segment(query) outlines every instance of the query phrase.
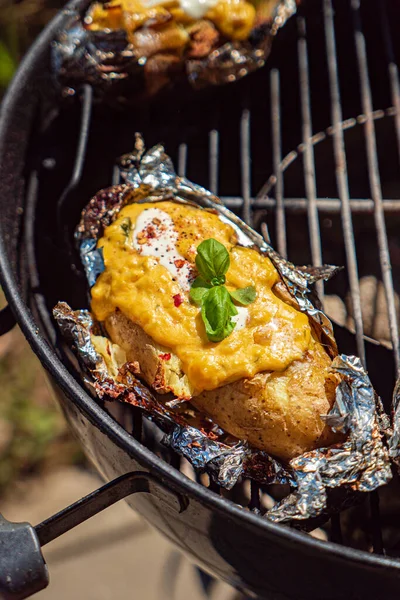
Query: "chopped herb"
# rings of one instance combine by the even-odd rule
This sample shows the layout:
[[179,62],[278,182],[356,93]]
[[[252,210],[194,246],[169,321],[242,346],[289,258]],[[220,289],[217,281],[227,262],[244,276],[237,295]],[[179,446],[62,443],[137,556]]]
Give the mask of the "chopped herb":
[[124,218],[120,226],[125,237],[128,238],[132,230],[132,222],[130,217],[125,217],[127,218]]

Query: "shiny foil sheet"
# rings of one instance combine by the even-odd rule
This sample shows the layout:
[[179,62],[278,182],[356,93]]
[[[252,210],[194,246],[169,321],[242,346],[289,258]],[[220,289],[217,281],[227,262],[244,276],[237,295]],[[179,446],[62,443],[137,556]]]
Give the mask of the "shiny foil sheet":
[[171,161],[160,144],[145,152],[143,139],[137,133],[134,152],[120,158],[120,165],[125,183],[102,190],[93,198],[82,212],[82,217],[76,231],[76,241],[80,249],[89,284],[93,285],[99,273],[102,257],[96,255],[95,243],[102,235],[104,230],[117,216],[122,207],[131,202],[155,202],[165,199],[179,203],[187,203],[214,210],[237,231],[239,243],[244,246],[255,246],[269,257],[279,272],[289,299],[313,320],[315,329],[333,359],[332,370],[342,378],[336,390],[336,400],[329,414],[321,416],[334,431],[343,432],[343,443],[312,451],[295,458],[287,466],[263,452],[251,448],[245,441],[235,440],[199,413],[188,403],[164,402],[135,378],[135,365],[126,362],[112,375],[91,341],[99,328],[87,311],[72,311],[65,303],[58,303],[54,315],[64,335],[74,348],[87,375],[91,377],[91,384],[100,398],[113,399],[140,407],[164,432],[164,443],[192,463],[195,469],[207,472],[218,485],[229,489],[242,477],[248,477],[262,484],[278,483],[290,485],[292,493],[267,512],[266,517],[277,522],[304,520],[326,514],[332,507],[329,499],[331,490],[339,488],[344,492],[342,503],[335,510],[348,503],[348,497],[373,490],[389,481],[392,477],[388,450],[382,439],[388,435],[387,420],[381,412],[381,404],[359,359],[352,356],[338,355],[331,322],[311,299],[312,285],[320,279],[327,279],[336,273],[337,267],[327,265],[317,268],[295,266],[278,255],[269,244],[228,209],[209,191],[176,174]]
[[[235,81],[263,66],[270,52],[272,41],[277,32],[296,11],[296,0],[265,0],[266,5],[273,4],[272,17],[263,18],[258,2],[256,24],[245,41],[227,41],[222,34],[218,34],[219,41],[209,45],[207,51],[207,34],[200,32],[202,47],[195,48],[197,42],[191,37],[191,50],[186,47],[181,55],[168,48],[155,51],[147,41],[146,49],[130,41],[127,32],[121,29],[90,30],[86,24],[87,16],[77,11],[70,10],[65,25],[53,42],[52,51],[52,61],[53,71],[65,94],[72,95],[84,82],[92,85],[97,96],[115,98],[121,101],[139,100],[146,96],[151,96],[172,83],[187,80],[193,87],[198,88],[211,84],[218,85]],[[142,39],[147,40],[153,30],[156,37],[159,32],[150,18],[137,30],[143,33]],[[204,18],[198,22],[210,23]],[[146,7],[150,3],[142,2]]]
[[398,378],[393,394],[392,405],[392,414],[393,424],[391,434],[388,442],[389,448],[389,452],[390,456],[396,465],[399,472],[400,470],[400,378]]

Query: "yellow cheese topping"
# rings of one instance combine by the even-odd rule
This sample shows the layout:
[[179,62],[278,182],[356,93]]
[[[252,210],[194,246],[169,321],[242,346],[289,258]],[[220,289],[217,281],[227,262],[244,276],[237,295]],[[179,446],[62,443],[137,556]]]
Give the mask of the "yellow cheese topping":
[[[92,310],[97,320],[103,321],[117,309],[139,326],[160,345],[169,348],[181,361],[183,370],[196,392],[212,389],[243,378],[249,378],[262,371],[282,371],[293,361],[301,358],[312,343],[311,327],[307,316],[284,302],[271,289],[279,280],[279,275],[269,259],[253,249],[238,246],[236,233],[231,226],[221,221],[217,214],[190,206],[164,201],[155,203],[132,204],[122,209],[117,219],[105,231],[97,246],[103,248],[105,269],[92,289]],[[205,239],[213,238],[224,244],[230,254],[230,267],[226,276],[226,286],[231,290],[248,286],[255,286],[257,294],[256,300],[248,306],[247,322],[243,328],[237,328],[223,341],[216,343],[208,341],[199,308],[190,302],[188,293],[169,269],[160,263],[160,258],[145,255],[133,240],[143,238],[143,231],[135,238],[134,224],[142,212],[150,209],[160,209],[172,219],[175,232],[174,252],[188,261],[195,277],[196,248]],[[128,235],[126,223],[132,228]]]
[[[97,2],[91,5],[85,20],[86,26],[91,30],[123,29],[127,32],[128,38],[133,44],[134,48],[144,51],[147,57],[147,49],[153,54],[158,51],[182,50],[190,41],[191,28],[200,19],[211,21],[223,35],[231,40],[247,40],[256,22],[256,10],[252,3],[245,0],[134,0],[111,0],[109,3]],[[266,2],[259,5],[264,18],[270,19],[271,10]],[[146,33],[146,38],[135,35],[141,27]],[[152,38],[151,46],[147,42],[149,30]]]

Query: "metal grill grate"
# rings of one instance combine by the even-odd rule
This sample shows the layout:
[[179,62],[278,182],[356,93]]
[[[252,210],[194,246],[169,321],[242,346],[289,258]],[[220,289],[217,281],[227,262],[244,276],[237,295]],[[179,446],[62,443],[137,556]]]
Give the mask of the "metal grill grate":
[[[270,62],[271,67],[231,89],[241,95],[239,112],[229,123],[218,126],[219,118],[211,119],[206,142],[204,132],[192,134],[183,128],[181,134],[175,120],[170,126],[171,138],[176,142],[176,164],[178,172],[208,187],[250,224],[260,227],[264,235],[270,237],[280,253],[296,263],[311,261],[316,266],[334,259],[339,263],[343,245],[346,262],[347,281],[337,284],[339,296],[350,290],[358,355],[366,362],[358,261],[363,252],[379,255],[380,274],[385,290],[395,369],[399,370],[399,337],[386,217],[400,221],[400,186],[389,186],[393,180],[398,184],[398,169],[400,158],[400,87],[395,45],[391,36],[389,10],[394,10],[395,2],[373,0],[336,2],[335,8],[340,14],[336,20],[332,0],[309,3],[305,0],[304,9],[278,36]],[[79,132],[72,177],[62,193],[58,205],[58,220],[68,241],[71,234],[64,227],[65,213],[77,201],[80,208],[87,200],[81,189],[89,154],[98,154],[99,150],[92,138],[93,119],[100,128],[105,126],[97,116],[93,117],[92,90],[86,85],[82,92]],[[140,412],[122,411],[115,417],[139,439],[192,477],[194,473],[158,445],[153,426],[141,420]],[[258,511],[269,501],[262,490],[253,483],[233,490],[232,499]],[[45,301],[39,283],[40,266],[32,260],[31,276],[42,318],[53,340],[56,336],[48,315],[53,299]],[[368,525],[374,551],[384,552],[379,522],[379,498],[375,492],[371,497]],[[336,514],[328,528],[330,539],[342,543],[340,516]],[[232,186],[226,174],[226,166],[233,151],[238,155],[239,178],[232,167]],[[31,258],[35,255],[33,226],[27,222],[26,244]],[[366,164],[363,174],[367,184],[359,185],[354,164],[362,161]],[[350,75],[344,63],[341,45],[351,48]],[[300,237],[292,235],[304,222],[309,232],[301,235],[302,247],[293,250]],[[334,221],[338,224],[338,234],[327,246],[325,242]],[[203,157],[209,174],[206,178],[197,158],[193,169],[192,154]],[[389,176],[385,165],[385,180],[381,180],[380,171],[389,152],[391,157]],[[387,81],[387,93],[375,94],[381,77]],[[392,137],[382,136],[378,123],[389,124]],[[277,65],[274,57],[285,52],[286,43],[291,53]],[[258,83],[263,80],[269,97],[258,95]],[[298,74],[288,83],[294,72],[285,70],[290,59]],[[360,234],[360,225],[369,222],[370,234]],[[314,120],[326,127],[321,133],[314,133]],[[119,182],[119,170],[114,166],[111,183]],[[371,59],[379,41],[380,62]],[[136,125],[145,133],[150,118]],[[297,101],[288,104],[289,85]],[[37,194],[37,172],[30,178]],[[388,105],[376,106],[375,102],[388,97]],[[297,134],[297,149],[287,148]],[[361,131],[363,137],[348,138],[352,133]],[[235,150],[229,149],[232,139],[238,141]],[[318,292],[324,298],[324,287],[320,282]],[[363,32],[364,19],[368,26],[369,36]],[[195,476],[200,483],[206,484],[204,476]],[[288,136],[288,124],[296,131]],[[365,191],[364,195],[356,195],[353,190]],[[388,189],[393,193],[387,197],[383,191]],[[375,29],[371,31],[371,13]],[[354,107],[360,107],[359,112],[353,113]],[[321,64],[327,67],[322,75]]]

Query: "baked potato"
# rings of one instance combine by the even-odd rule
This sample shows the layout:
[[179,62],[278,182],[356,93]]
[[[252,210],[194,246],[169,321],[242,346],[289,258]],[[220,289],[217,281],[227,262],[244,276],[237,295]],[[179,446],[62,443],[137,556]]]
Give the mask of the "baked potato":
[[[104,327],[111,341],[124,352],[127,360],[136,365],[137,374],[157,393],[191,403],[229,433],[283,460],[288,460],[309,450],[329,445],[342,439],[327,426],[322,418],[332,407],[340,377],[330,370],[332,359],[318,337],[311,319],[298,309],[290,296],[286,297],[281,277],[269,258],[254,247],[240,245],[235,229],[215,211],[165,200],[137,202],[125,206],[105,229],[97,244],[102,250],[105,268],[91,290],[91,312]],[[211,337],[203,303],[200,308],[193,291],[199,278],[201,244],[211,240],[229,255],[229,265],[222,278],[207,284],[206,292],[218,288],[221,297],[233,298],[231,310],[227,318],[228,328],[218,342]],[[251,302],[240,301],[240,290],[254,290]]]
[[59,33],[52,47],[53,62],[58,81],[70,94],[84,83],[90,83],[97,97],[115,103],[140,103],[177,83],[183,93],[187,82],[196,89],[209,85],[221,85],[236,81],[263,66],[269,54],[273,39],[279,30],[296,11],[296,2],[284,0],[111,0],[104,2],[92,2],[83,16],[79,10],[73,10],[67,24]]

